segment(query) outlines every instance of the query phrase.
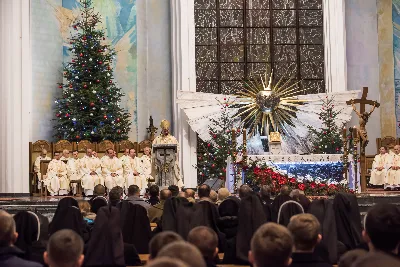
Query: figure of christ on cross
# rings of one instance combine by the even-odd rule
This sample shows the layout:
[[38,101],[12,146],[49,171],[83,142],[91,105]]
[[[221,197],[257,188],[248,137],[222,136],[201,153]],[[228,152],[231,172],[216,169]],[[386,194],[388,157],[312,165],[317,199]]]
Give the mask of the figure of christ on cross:
[[[364,87],[363,89],[362,96],[360,99],[352,99],[348,101],[346,101],[347,105],[352,105],[353,109],[358,116],[359,118],[359,127],[357,127],[357,131],[361,139],[361,154],[364,155],[365,153],[365,149],[369,142],[366,127],[366,125],[369,119],[375,108],[380,106],[380,105],[377,101],[369,100],[367,98],[368,91],[368,87]],[[365,105],[373,105],[372,109],[368,112],[365,111]],[[360,104],[360,109],[358,112],[355,105],[356,104]]]

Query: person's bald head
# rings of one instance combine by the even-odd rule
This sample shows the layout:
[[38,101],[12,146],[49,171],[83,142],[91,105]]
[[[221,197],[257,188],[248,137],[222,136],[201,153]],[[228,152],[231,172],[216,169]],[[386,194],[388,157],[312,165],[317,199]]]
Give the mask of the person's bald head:
[[171,191],[167,189],[164,189],[160,191],[160,200],[165,200],[171,197],[172,196],[172,192]]
[[42,149],[41,154],[42,157],[46,157],[47,155],[47,150],[46,149]]
[[209,198],[210,196],[211,189],[209,185],[205,184],[201,184],[203,185],[199,186],[198,190],[198,194],[199,198]]
[[0,210],[0,247],[7,247],[13,245],[16,241],[18,237],[18,235],[16,232],[16,227],[15,222],[12,216],[8,213],[6,211]]
[[245,184],[243,185],[239,188],[239,197],[242,198],[243,198],[249,195],[252,190],[248,185]]
[[285,185],[281,187],[280,192],[281,195],[285,195],[289,196],[291,192],[290,188],[287,186]]
[[194,200],[195,196],[195,191],[192,189],[186,189],[185,194],[186,198],[193,198]]
[[157,256],[158,257],[168,257],[181,260],[187,264],[193,267],[206,267],[206,264],[202,255],[200,251],[193,245],[187,242],[183,241],[178,241],[170,244],[161,249]]
[[395,145],[394,148],[394,152],[395,154],[399,154],[400,152],[400,145]]

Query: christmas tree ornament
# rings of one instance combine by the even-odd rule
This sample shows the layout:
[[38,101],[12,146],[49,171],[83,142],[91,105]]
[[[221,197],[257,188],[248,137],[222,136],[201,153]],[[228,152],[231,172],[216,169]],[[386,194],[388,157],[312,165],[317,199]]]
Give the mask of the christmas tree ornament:
[[70,97],[74,97],[74,94],[71,94]]
[[90,104],[91,107],[94,107],[95,105],[94,101],[93,103],[92,101]]
[[61,85],[59,85],[59,88],[63,88],[63,86]]
[[89,61],[92,62],[92,58],[89,58]]
[[87,84],[84,84],[83,87],[86,88],[88,87]]

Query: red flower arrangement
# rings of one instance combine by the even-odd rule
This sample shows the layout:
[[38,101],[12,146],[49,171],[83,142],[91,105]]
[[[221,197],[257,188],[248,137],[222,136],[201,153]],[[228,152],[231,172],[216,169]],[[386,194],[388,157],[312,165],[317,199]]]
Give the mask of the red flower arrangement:
[[276,193],[279,192],[281,187],[286,185],[293,189],[299,189],[305,192],[306,195],[313,196],[327,196],[334,195],[339,192],[355,193],[345,185],[341,184],[330,184],[326,181],[318,183],[315,181],[309,181],[305,179],[300,182],[294,177],[288,177],[288,175],[280,173],[272,167],[264,163],[253,161],[247,166],[246,177],[249,182],[255,185],[267,185],[271,186],[271,190]]

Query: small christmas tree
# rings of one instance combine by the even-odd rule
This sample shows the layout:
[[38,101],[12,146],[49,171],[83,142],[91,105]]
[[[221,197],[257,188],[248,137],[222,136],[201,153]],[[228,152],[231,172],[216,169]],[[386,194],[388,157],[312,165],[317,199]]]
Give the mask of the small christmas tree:
[[343,145],[339,128],[334,121],[340,112],[334,110],[334,98],[326,96],[326,98],[322,99],[323,103],[321,110],[319,114],[319,118],[322,122],[322,127],[318,129],[309,126],[309,131],[312,137],[313,147],[313,153],[334,154],[340,154]]
[[71,38],[69,51],[73,54],[72,60],[64,68],[64,77],[67,82],[59,83],[59,88],[63,90],[62,97],[56,99],[55,125],[54,127],[56,139],[65,139],[71,141],[78,141],[82,139],[93,141],[107,140],[116,141],[127,139],[131,124],[130,120],[130,116],[125,110],[120,107],[120,102],[123,95],[120,89],[116,86],[113,78],[112,63],[116,53],[109,45],[104,44],[105,36],[103,30],[96,29],[96,25],[101,22],[98,13],[95,13],[92,7],[92,0],[80,0],[81,11],[81,15],[77,23],[72,26],[75,33]]
[[200,146],[202,150],[197,152],[198,161],[196,166],[195,166],[198,171],[199,179],[199,183],[203,183],[205,179],[212,178],[216,178],[225,179],[226,171],[226,160],[230,155],[234,160],[241,147],[234,148],[232,144],[232,137],[237,136],[238,132],[232,133],[234,119],[232,117],[229,111],[229,101],[224,98],[224,102],[220,102],[221,110],[221,116],[215,119],[215,118],[210,119],[211,122],[208,128],[209,133],[212,138],[209,142],[202,142]]

